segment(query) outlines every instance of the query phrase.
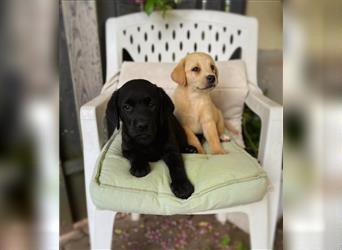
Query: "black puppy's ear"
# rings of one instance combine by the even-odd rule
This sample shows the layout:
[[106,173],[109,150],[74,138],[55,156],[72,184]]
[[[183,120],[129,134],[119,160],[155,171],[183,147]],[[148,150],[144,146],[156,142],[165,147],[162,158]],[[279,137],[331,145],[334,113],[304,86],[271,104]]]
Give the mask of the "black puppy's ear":
[[120,127],[120,117],[119,113],[118,100],[119,92],[117,89],[112,95],[107,105],[106,114],[109,135],[110,135],[114,132],[115,128],[119,129]]
[[160,122],[163,123],[170,114],[173,114],[174,110],[174,105],[171,99],[162,88],[158,87],[160,99]]

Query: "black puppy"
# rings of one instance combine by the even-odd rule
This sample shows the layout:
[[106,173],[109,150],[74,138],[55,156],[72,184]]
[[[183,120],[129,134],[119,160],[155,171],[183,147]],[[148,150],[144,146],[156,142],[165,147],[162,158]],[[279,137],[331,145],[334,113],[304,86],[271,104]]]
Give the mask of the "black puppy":
[[129,160],[131,165],[130,173],[137,177],[142,177],[146,175],[150,172],[150,167],[148,162],[153,162],[162,159],[168,166],[171,178],[171,190],[178,198],[187,199],[194,192],[194,188],[186,174],[182,157],[180,152],[189,153],[195,153],[196,149],[192,146],[187,144],[185,132],[173,114],[174,106],[171,100],[164,90],[146,80],[138,79],[127,82],[118,90],[114,92],[107,106],[106,114],[109,128],[110,135],[116,127],[118,130],[122,119],[122,150],[123,156]]

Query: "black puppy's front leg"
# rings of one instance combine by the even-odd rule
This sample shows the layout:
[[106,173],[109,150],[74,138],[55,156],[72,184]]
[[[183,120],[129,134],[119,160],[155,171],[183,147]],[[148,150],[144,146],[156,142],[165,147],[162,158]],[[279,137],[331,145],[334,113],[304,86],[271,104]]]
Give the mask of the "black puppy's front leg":
[[188,178],[185,171],[184,164],[181,154],[178,152],[176,148],[170,147],[165,152],[163,156],[163,159],[167,166],[168,166],[171,178],[171,189],[175,196],[182,199],[186,199],[191,196],[191,195],[194,191],[194,187]]
[[129,160],[131,165],[130,172],[133,176],[138,177],[142,177],[147,175],[151,170],[148,162],[143,160],[136,157],[134,158],[130,158]]
[[187,144],[181,149],[181,153],[189,153],[191,154],[198,153],[198,152],[197,148],[189,144]]

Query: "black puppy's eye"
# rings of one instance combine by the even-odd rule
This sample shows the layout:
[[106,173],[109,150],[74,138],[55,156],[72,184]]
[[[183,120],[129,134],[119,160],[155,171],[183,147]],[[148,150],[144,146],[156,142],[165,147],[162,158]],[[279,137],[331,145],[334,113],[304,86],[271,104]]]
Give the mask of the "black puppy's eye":
[[148,105],[150,108],[154,108],[155,106],[156,105],[152,102],[149,102]]
[[128,105],[129,104],[124,104],[122,108],[123,108],[123,110],[127,111],[131,111],[132,110],[132,106]]
[[194,72],[199,72],[200,70],[200,68],[196,66],[197,67],[193,67],[192,70]]
[[212,71],[216,70],[215,69],[215,66],[213,65],[210,66]]
[[150,108],[154,108],[155,106],[155,104],[153,103],[151,98],[150,97],[146,97],[148,98],[145,98],[144,103]]

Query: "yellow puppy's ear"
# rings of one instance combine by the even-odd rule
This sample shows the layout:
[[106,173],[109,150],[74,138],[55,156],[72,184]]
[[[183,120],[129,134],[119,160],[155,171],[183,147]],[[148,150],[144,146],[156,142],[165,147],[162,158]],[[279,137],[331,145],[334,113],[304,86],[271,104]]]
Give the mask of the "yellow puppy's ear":
[[183,86],[186,86],[187,82],[186,82],[185,65],[185,59],[182,59],[177,65],[174,69],[172,73],[171,74],[171,79],[177,83]]
[[215,73],[217,81],[218,81],[219,74],[218,69],[215,63],[214,65],[215,69]]

